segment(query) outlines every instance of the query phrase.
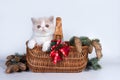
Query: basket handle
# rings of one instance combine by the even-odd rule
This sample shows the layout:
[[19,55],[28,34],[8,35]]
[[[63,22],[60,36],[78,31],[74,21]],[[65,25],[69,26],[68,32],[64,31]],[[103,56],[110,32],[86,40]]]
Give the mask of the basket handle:
[[62,41],[63,37],[62,26],[62,19],[60,17],[56,17],[56,24],[55,31],[53,37],[54,41],[55,40],[61,39]]

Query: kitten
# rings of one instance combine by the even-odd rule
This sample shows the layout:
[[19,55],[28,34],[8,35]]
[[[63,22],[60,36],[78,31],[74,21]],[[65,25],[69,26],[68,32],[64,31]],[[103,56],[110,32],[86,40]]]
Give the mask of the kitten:
[[54,21],[54,17],[52,16],[48,18],[46,17],[36,18],[38,19],[34,18],[31,18],[33,25],[33,29],[32,27],[33,31],[33,34],[31,38],[28,43],[28,47],[31,49],[33,49],[37,43],[37,45],[42,45],[42,51],[45,51],[43,52],[47,51],[50,46],[51,40],[53,39],[53,35],[55,30]]

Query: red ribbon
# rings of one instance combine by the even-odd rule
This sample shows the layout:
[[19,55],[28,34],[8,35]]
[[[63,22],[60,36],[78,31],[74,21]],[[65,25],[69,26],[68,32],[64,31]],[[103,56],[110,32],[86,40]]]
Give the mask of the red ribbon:
[[68,56],[69,52],[70,49],[68,44],[65,42],[62,43],[61,40],[55,40],[51,41],[57,43],[51,47],[50,57],[52,58],[54,64],[58,63],[57,62],[62,60],[62,56],[66,56],[64,57]]

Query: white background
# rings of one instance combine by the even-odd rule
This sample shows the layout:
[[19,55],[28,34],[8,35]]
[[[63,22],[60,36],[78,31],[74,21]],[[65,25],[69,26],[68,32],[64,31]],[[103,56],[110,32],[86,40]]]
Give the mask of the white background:
[[[78,79],[88,80],[92,79],[93,80],[104,80],[108,79],[110,80],[117,79],[120,77],[117,75],[120,71],[118,67],[119,66],[120,68],[120,59],[119,61],[120,53],[120,47],[119,49],[120,41],[120,36],[119,38],[120,32],[120,1],[118,0],[58,0],[18,0],[0,0],[0,63],[2,67],[1,70],[1,74],[4,73],[3,65],[2,61],[5,61],[5,57],[16,52],[23,53],[25,53],[25,43],[31,36],[32,32],[32,28],[31,17],[41,17],[46,16],[48,17],[52,15],[56,17],[59,16],[62,18],[64,38],[64,40],[68,40],[73,36],[87,36],[91,38],[91,39],[95,38],[99,38],[101,41],[103,49],[103,52],[102,50],[104,56],[100,63],[103,65],[103,69],[100,71],[95,72],[93,71],[86,73],[85,72],[78,74],[74,74],[72,78],[70,74],[64,74],[67,76],[64,76],[66,78],[59,78],[63,76],[62,74],[56,74],[59,79],[73,79],[78,76]],[[47,76],[52,79],[51,76],[53,77],[55,75],[53,74],[40,74],[39,77],[41,78],[35,78],[36,80],[42,78],[40,79],[44,80],[48,78],[41,77],[42,75]],[[32,75],[36,76],[39,74],[25,73],[27,76]],[[2,78],[6,77],[10,78],[11,77],[10,76],[3,74]],[[14,74],[18,76],[22,75],[22,73],[20,74]],[[91,54],[95,56],[95,53]],[[97,77],[96,73],[98,73]],[[24,79],[28,78],[30,77],[27,77]],[[54,78],[53,79],[57,79],[58,78]],[[1,80],[1,76],[0,79]]]

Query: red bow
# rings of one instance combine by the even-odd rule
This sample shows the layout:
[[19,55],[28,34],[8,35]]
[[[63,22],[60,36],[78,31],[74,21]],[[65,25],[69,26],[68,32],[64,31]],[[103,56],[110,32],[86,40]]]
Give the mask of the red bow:
[[69,50],[70,50],[69,45],[65,42],[61,43],[61,40],[53,40],[52,42],[56,43],[51,47],[50,57],[52,58],[54,64],[58,63],[57,62],[62,60],[62,56],[66,56],[64,57],[68,56]]

